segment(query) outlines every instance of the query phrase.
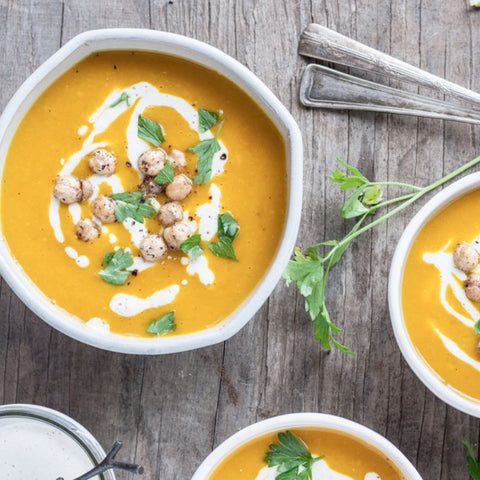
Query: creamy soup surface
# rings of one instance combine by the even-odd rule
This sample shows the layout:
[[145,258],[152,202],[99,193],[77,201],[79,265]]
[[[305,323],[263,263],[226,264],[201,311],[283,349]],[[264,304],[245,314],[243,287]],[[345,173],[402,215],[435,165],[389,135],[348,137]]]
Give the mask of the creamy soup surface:
[[480,217],[471,214],[480,206],[480,191],[476,190],[455,200],[426,223],[415,240],[409,253],[403,277],[402,296],[403,316],[410,337],[414,345],[427,364],[436,372],[443,382],[457,392],[476,403],[480,402],[480,354],[477,349],[479,339],[474,330],[474,325],[480,318],[479,303],[468,299],[465,293],[465,283],[468,275],[454,266],[453,251],[460,242],[466,242],[478,248],[478,239],[480,232]]
[[[374,447],[354,437],[336,430],[313,427],[295,428],[288,430],[304,443],[313,457],[324,457],[313,464],[312,471],[313,480],[402,480],[406,478],[394,463],[381,452]],[[275,467],[268,467],[264,459],[270,444],[278,444],[278,432],[263,435],[248,442],[235,450],[221,462],[219,466],[210,474],[208,480],[274,480],[280,474]]]
[[[40,96],[18,127],[8,151],[3,174],[1,197],[2,232],[13,255],[33,281],[52,302],[84,321],[91,327],[129,335],[152,336],[146,329],[151,322],[174,311],[176,330],[167,334],[183,334],[205,329],[221,322],[244,301],[264,275],[276,252],[284,227],[287,193],[285,144],[279,131],[256,103],[225,77],[188,61],[160,54],[118,51],[97,53],[85,59],[63,75]],[[201,239],[202,254],[198,257],[176,250],[171,250],[157,263],[147,262],[140,257],[139,244],[148,233],[162,233],[163,229],[155,214],[143,224],[129,218],[122,222],[97,225],[102,235],[93,241],[83,241],[77,237],[76,224],[82,218],[92,219],[92,201],[100,195],[137,191],[144,177],[138,168],[139,155],[156,147],[138,135],[139,114],[161,125],[165,140],[161,146],[169,156],[174,149],[185,153],[186,165],[174,171],[191,179],[197,174],[197,152],[187,150],[217,135],[220,150],[213,155],[211,179],[206,183],[194,184],[191,192],[181,203],[184,219]],[[90,179],[94,192],[88,200],[66,205],[53,198],[52,193],[58,174]],[[126,248],[135,263],[126,269],[131,273],[123,285],[108,284],[98,274],[105,254]],[[217,216],[230,213],[240,227],[233,244],[238,261],[213,255],[207,244],[218,241]],[[109,177],[94,174],[89,166],[90,155],[100,147],[116,156],[115,173]],[[219,120],[203,133],[199,127],[199,108],[218,114]],[[156,210],[168,200],[163,192],[151,201]]]

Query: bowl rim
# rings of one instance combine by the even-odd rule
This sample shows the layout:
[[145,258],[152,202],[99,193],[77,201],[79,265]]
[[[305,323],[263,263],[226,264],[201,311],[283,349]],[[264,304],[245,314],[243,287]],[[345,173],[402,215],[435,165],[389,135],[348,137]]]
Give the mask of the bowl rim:
[[[150,43],[153,50],[160,51],[164,48],[178,49],[196,56],[190,60],[212,69],[216,68],[206,64],[206,59],[233,75],[233,81],[257,102],[281,131],[287,152],[288,172],[288,200],[284,231],[275,256],[263,277],[244,301],[225,319],[215,326],[196,332],[171,337],[149,338],[100,333],[77,321],[74,316],[51,304],[11,255],[4,237],[0,235],[0,273],[23,303],[48,324],[65,334],[81,342],[106,350],[131,354],[163,354],[191,350],[225,341],[239,331],[257,312],[270,295],[280,279],[295,245],[300,221],[302,201],[303,154],[302,136],[299,127],[287,109],[262,81],[246,67],[232,57],[218,49],[201,41],[173,33],[131,28],[114,28],[86,31],[74,37],[50,57],[27,78],[8,103],[0,117],[0,143],[3,142],[10,123],[14,119],[17,110],[38,85],[45,83],[47,87],[60,75],[56,74],[53,80],[48,80],[47,76],[81,48],[88,48],[89,53],[104,50],[115,50],[115,48],[94,48],[106,41],[127,40]],[[269,106],[276,119],[264,109]],[[146,51],[145,48],[134,47],[130,50]],[[6,158],[0,159],[2,165]]]
[[403,356],[412,370],[427,388],[434,394],[449,405],[463,412],[476,417],[480,417],[480,403],[445,384],[437,373],[425,361],[409,337],[403,317],[402,306],[402,288],[404,267],[412,245],[418,234],[425,224],[435,215],[453,201],[471,191],[480,188],[480,171],[463,177],[446,187],[431,198],[416,214],[404,229],[396,248],[392,259],[388,284],[388,300],[391,322],[396,340]]
[[[38,405],[30,404],[18,403],[16,404],[10,404],[0,405],[0,420],[6,416],[23,417],[45,422],[49,424],[71,436],[86,452],[91,459],[99,463],[105,458],[106,454],[103,448],[93,434],[81,424],[66,414],[50,408]],[[115,475],[113,470],[109,470],[100,476],[101,480],[115,480]]]
[[405,476],[407,480],[422,480],[422,478],[408,459],[396,446],[387,439],[373,430],[358,423],[339,416],[328,414],[312,412],[285,414],[252,424],[232,435],[218,446],[208,455],[195,472],[191,480],[207,480],[215,468],[231,453],[237,448],[249,441],[264,434],[290,428],[315,427],[321,427],[340,431],[360,440],[376,448],[392,460]]

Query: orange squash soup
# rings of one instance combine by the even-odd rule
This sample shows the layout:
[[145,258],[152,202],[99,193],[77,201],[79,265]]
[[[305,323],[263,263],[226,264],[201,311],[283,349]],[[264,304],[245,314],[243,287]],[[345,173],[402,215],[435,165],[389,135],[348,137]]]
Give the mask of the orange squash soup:
[[480,354],[477,346],[479,339],[473,327],[480,317],[478,300],[480,291],[478,255],[480,228],[480,217],[471,214],[480,206],[480,190],[476,190],[456,199],[427,222],[420,231],[413,243],[407,259],[403,276],[402,291],[402,304],[404,320],[410,337],[419,354],[444,383],[461,395],[474,401],[480,401]]
[[282,472],[286,471],[289,467],[302,470],[310,468],[312,480],[400,480],[405,478],[396,465],[380,451],[358,439],[336,430],[314,427],[308,428],[297,428],[281,433],[294,435],[293,442],[300,441],[300,448],[306,448],[312,459],[309,467],[308,463],[301,464],[296,456],[287,451],[286,456],[291,460],[290,464],[271,465],[276,462],[274,456],[267,452],[280,448],[282,456],[286,454],[277,432],[266,434],[250,441],[235,450],[223,460],[210,476],[208,480],[273,480]]
[[7,153],[2,181],[1,208],[3,234],[12,254],[30,278],[51,301],[93,327],[126,335],[147,336],[189,333],[209,328],[227,318],[247,297],[264,275],[278,248],[285,222],[287,197],[286,151],[282,135],[260,107],[242,90],[222,75],[186,60],[154,53],[118,51],[93,54],[70,69],[41,94],[19,125]]

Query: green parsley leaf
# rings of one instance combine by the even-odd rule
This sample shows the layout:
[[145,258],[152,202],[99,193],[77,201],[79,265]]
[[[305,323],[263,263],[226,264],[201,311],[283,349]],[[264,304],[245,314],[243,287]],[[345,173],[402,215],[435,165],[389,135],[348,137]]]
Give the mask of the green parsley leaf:
[[219,119],[219,115],[217,112],[213,112],[206,110],[202,109],[198,109],[199,121],[199,132],[204,133],[212,127],[217,123]]
[[198,156],[197,169],[197,174],[193,179],[193,183],[198,184],[202,183],[207,184],[211,177],[212,173],[212,164],[214,155],[221,149],[220,145],[218,141],[218,137],[223,125],[223,120],[218,128],[214,138],[203,140],[194,146],[186,150],[194,153]]
[[193,183],[198,184],[202,183],[207,184],[211,177],[212,173],[212,164],[214,156],[221,148],[217,139],[215,138],[203,140],[193,147],[190,148],[186,151],[192,151],[198,156],[197,169],[197,174],[193,179]]
[[474,331],[476,335],[480,335],[480,320],[476,322],[474,326]]
[[312,480],[312,468],[314,463],[324,457],[313,457],[306,446],[293,434],[289,431],[278,433],[278,440],[279,444],[269,444],[269,450],[265,456],[264,461],[271,467],[276,467],[277,471],[280,475],[275,478],[278,480]]
[[157,147],[161,145],[165,140],[161,125],[158,123],[146,117],[139,115],[138,120],[137,129],[137,136]]
[[190,253],[193,257],[197,257],[203,254],[203,250],[200,246],[201,238],[201,234],[195,234],[185,240],[180,246],[181,250],[185,253]]
[[105,253],[105,254],[101,264],[102,267],[106,267],[109,264],[113,257],[114,256],[114,252],[109,252]]
[[305,297],[305,310],[310,313],[313,319],[319,315],[321,307],[321,294],[324,274],[323,259],[319,257],[318,253],[314,248],[309,249],[305,257],[297,246],[295,250],[294,260],[290,260],[284,273],[284,278],[288,287],[293,281],[299,290],[301,295]]
[[99,271],[98,274],[105,282],[115,285],[123,285],[126,281],[131,272],[126,269],[133,265],[133,258],[130,252],[126,251],[122,248],[120,248],[114,252],[107,252],[105,255],[101,264],[104,268],[104,270]]
[[126,106],[130,106],[130,99],[129,95],[125,92],[122,92],[119,98],[110,105],[109,108],[112,108],[118,105],[123,102],[126,102]]
[[175,317],[175,313],[176,312],[172,311],[165,314],[158,319],[151,321],[145,330],[148,332],[159,336],[176,330]]
[[462,444],[466,447],[468,454],[466,458],[468,469],[471,476],[474,480],[480,480],[480,457],[476,457],[473,445],[467,440],[463,440]]
[[144,223],[144,217],[149,218],[157,212],[151,205],[151,199],[143,199],[143,193],[138,191],[133,192],[126,192],[114,194],[110,196],[118,202],[115,208],[115,216],[118,222],[122,223],[127,218],[132,218],[140,223]]
[[224,236],[230,238],[233,242],[239,230],[238,222],[237,224],[236,220],[229,213],[225,213],[218,216],[218,234],[219,238],[224,237]]
[[369,183],[368,179],[362,175],[358,169],[337,158],[337,161],[342,165],[347,168],[351,174],[351,176],[339,171],[340,170],[335,170],[328,178],[336,183],[338,183],[341,189],[344,190],[364,185]]
[[234,260],[238,260],[233,247],[233,242],[237,235],[239,230],[238,224],[231,214],[225,213],[218,216],[218,231],[217,235],[219,239],[217,242],[213,242],[208,245],[213,254],[220,257]]
[[208,248],[212,251],[213,254],[219,257],[226,258],[234,260],[238,260],[235,253],[233,246],[233,240],[227,237],[221,237],[218,241],[214,242],[208,244]]
[[174,177],[174,170],[172,165],[170,161],[166,160],[164,168],[162,169],[154,179],[156,183],[163,184],[172,182]]

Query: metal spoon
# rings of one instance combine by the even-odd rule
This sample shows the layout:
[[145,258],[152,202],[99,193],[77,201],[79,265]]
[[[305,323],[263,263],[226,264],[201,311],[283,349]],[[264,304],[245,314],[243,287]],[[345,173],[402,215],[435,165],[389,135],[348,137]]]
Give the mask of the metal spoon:
[[[92,478],[95,476],[100,475],[110,469],[115,469],[124,471],[135,474],[143,474],[144,470],[142,466],[134,464],[130,464],[116,461],[115,458],[117,454],[122,447],[123,443],[120,441],[116,441],[112,448],[108,453],[103,461],[98,465],[91,470],[73,480],[87,480]],[[63,477],[60,477],[55,480],[64,480]]]
[[369,81],[322,66],[314,64],[309,64],[303,75],[300,87],[300,100],[306,106],[323,108],[370,111],[411,115],[480,124],[480,112],[468,108],[408,92]]
[[431,88],[438,92],[467,102],[471,108],[480,110],[480,94],[420,69],[400,60],[338,33],[332,30],[317,24],[310,24],[301,35],[299,46],[299,54],[346,66],[360,69],[380,74],[393,79],[410,82],[416,85]]

